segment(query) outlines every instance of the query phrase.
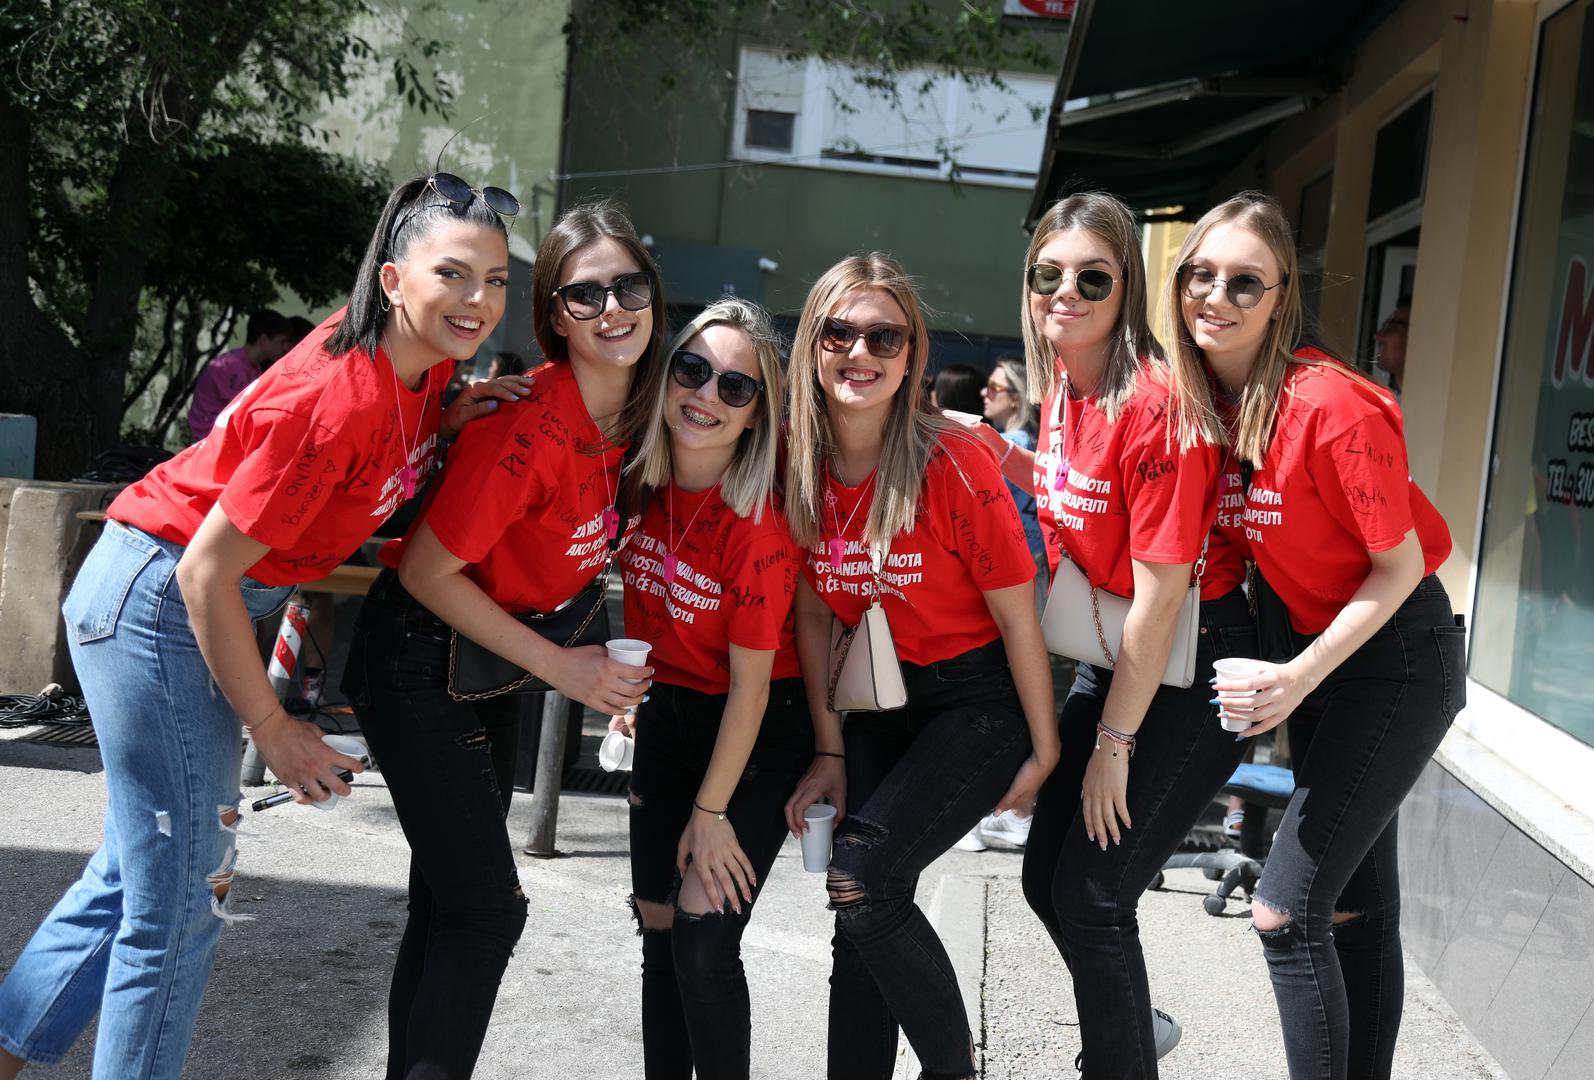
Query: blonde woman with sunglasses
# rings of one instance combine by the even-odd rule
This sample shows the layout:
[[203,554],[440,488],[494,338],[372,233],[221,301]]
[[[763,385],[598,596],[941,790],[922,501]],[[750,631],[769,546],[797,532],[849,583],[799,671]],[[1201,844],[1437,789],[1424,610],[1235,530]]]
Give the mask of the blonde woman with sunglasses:
[[703,1080],[743,1080],[749,1075],[751,1016],[739,945],[758,896],[786,836],[783,804],[812,758],[813,739],[790,620],[797,575],[797,553],[773,497],[783,383],[777,338],[765,312],[744,300],[728,298],[713,303],[681,330],[670,346],[670,374],[657,388],[627,480],[647,507],[623,554],[626,634],[650,642],[655,678],[647,700],[633,717],[616,715],[610,729],[636,736],[629,809],[633,898],[642,941],[642,1020],[645,1075],[652,1080],[697,1076]]
[[[817,280],[801,312],[789,367],[790,430],[786,476],[786,515],[803,560],[796,601],[798,650],[816,737],[816,757],[786,807],[790,831],[801,834],[804,809],[825,796],[836,806],[837,827],[827,886],[836,919],[830,999],[828,1076],[885,1080],[895,1067],[899,1022],[929,1077],[974,1076],[969,1024],[950,961],[934,929],[913,901],[918,874],[988,812],[1027,807],[1057,759],[1050,672],[1034,609],[1031,562],[1017,514],[992,456],[956,424],[929,410],[921,388],[930,345],[917,291],[899,264],[879,253],[844,259]],[[908,693],[905,708],[840,716],[829,704],[831,625],[854,626],[877,594],[887,615]]]
[[1435,572],[1451,551],[1445,521],[1409,477],[1401,411],[1387,390],[1305,341],[1294,232],[1274,199],[1245,192],[1208,211],[1186,238],[1168,294],[1182,442],[1221,440],[1231,449],[1217,530],[1255,560],[1251,584],[1263,644],[1251,675],[1217,680],[1226,708],[1251,721],[1248,737],[1287,722],[1296,784],[1251,906],[1278,1003],[1291,1080],[1385,1080],[1390,1074],[1403,1005],[1396,814],[1465,699],[1464,636]]
[[[1083,1075],[1152,1079],[1181,1034],[1173,1018],[1153,1008],[1135,914],[1143,892],[1233,771],[1242,749],[1218,722],[1207,685],[1216,658],[1252,654],[1256,638],[1239,584],[1244,572],[1235,547],[1208,534],[1216,513],[1220,451],[1207,441],[1180,448],[1169,425],[1171,390],[1167,367],[1146,323],[1146,287],[1135,220],[1125,204],[1102,192],[1066,197],[1041,216],[1027,254],[1023,294],[1023,324],[1032,394],[1042,400],[1038,454],[1010,453],[1006,474],[1036,494],[1053,574],[1084,575],[1093,589],[1131,600],[1121,642],[1109,643],[1110,655],[1083,656],[1059,717],[1063,761],[1042,789],[1025,851],[1023,882],[1027,899],[1050,933],[1071,974],[1080,1024]],[[1183,604],[1198,579],[1200,624],[1193,685],[1162,684]],[[1091,605],[1064,616],[1092,621]]]

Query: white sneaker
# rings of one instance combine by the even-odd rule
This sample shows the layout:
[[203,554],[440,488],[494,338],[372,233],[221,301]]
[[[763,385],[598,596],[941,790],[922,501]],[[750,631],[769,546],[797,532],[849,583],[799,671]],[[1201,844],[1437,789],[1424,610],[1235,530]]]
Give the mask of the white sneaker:
[[1000,815],[984,817],[978,827],[984,839],[990,841],[998,841],[1021,848],[1026,845],[1032,822],[1032,817],[1020,815],[1012,811],[1005,811]]
[[966,835],[955,842],[954,847],[959,850],[973,852],[979,852],[987,850],[987,846],[984,842],[981,835],[981,824],[976,824]]
[[1176,1047],[1182,1036],[1182,1027],[1173,1017],[1159,1009],[1152,1008],[1152,1023],[1156,1056],[1159,1060],[1164,1057]]

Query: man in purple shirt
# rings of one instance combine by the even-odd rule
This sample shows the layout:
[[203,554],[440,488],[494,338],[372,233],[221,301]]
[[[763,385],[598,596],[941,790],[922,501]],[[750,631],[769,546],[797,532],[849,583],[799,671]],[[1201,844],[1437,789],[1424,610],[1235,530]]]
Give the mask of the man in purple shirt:
[[200,373],[195,383],[187,425],[196,442],[208,434],[221,411],[268,367],[287,352],[297,340],[287,319],[277,312],[267,309],[255,313],[248,319],[245,346],[216,356]]

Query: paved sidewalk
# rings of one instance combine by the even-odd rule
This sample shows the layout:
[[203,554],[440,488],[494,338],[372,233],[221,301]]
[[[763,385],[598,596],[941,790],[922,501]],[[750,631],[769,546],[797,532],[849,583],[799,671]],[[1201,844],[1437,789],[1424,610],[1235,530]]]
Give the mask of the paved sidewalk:
[[[292,806],[244,817],[235,909],[260,918],[226,931],[185,1076],[208,1080],[294,1077],[378,1078],[384,1074],[386,986],[403,920],[407,852],[379,774],[357,780],[355,795],[330,813]],[[559,860],[518,859],[532,915],[505,981],[477,1075],[484,1078],[640,1077],[639,951],[627,905],[626,807],[622,798],[566,795],[560,809]],[[1079,1039],[1070,983],[1053,949],[1019,895],[1019,854],[995,849],[984,853],[949,852],[925,874],[921,893],[959,966],[988,1078],[1070,1077]],[[1196,871],[1181,871],[1142,904],[1142,931],[1155,1001],[1185,1024],[1184,1042],[1161,1065],[1166,1080],[1283,1077],[1282,1052],[1261,953],[1243,917],[1212,918],[1202,912],[1198,896],[1210,887]],[[4,971],[99,840],[104,788],[94,750],[43,747],[0,738],[0,969]],[[753,1076],[810,1079],[823,1074],[830,925],[821,876],[804,873],[796,843],[787,842],[744,941],[755,1017]],[[1401,1080],[1505,1077],[1413,966],[1396,1074]],[[92,1049],[92,1030],[60,1067],[25,1072],[38,1080],[87,1077]],[[516,795],[510,822],[513,837],[528,835],[530,796]]]

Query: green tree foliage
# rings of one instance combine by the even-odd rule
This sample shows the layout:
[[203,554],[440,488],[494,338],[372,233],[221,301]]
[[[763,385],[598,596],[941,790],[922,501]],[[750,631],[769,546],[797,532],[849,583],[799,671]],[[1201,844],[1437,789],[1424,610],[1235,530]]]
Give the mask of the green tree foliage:
[[[346,287],[352,236],[369,227],[380,202],[380,179],[304,145],[309,108],[343,96],[366,64],[388,63],[397,92],[419,108],[443,108],[449,97],[430,67],[442,46],[401,28],[399,55],[383,59],[357,28],[396,18],[387,6],[362,0],[0,0],[0,409],[33,413],[40,421],[39,476],[59,479],[77,473],[94,453],[116,442],[129,390],[165,374],[184,395],[198,362],[241,311],[272,299],[282,286],[319,301]],[[130,357],[142,343],[144,349],[128,383]]]

